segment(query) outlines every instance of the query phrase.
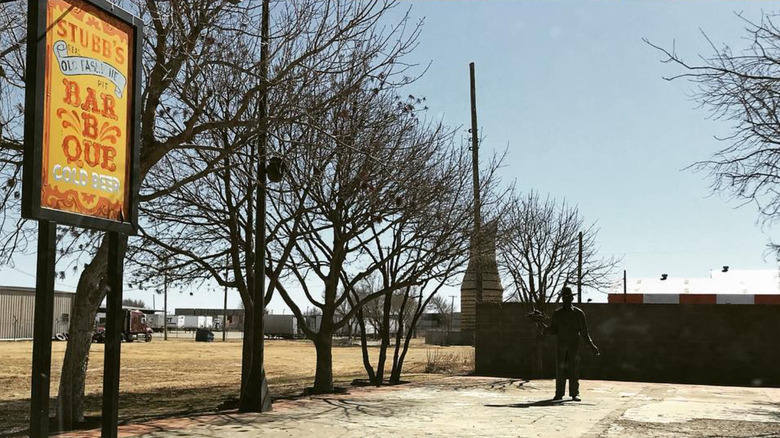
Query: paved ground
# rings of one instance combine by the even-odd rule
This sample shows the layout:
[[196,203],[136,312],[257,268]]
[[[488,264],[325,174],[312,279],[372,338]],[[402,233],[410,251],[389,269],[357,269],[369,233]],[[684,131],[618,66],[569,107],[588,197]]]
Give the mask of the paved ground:
[[[555,382],[549,380],[529,382],[481,377],[449,377],[430,382],[387,388],[351,388],[349,394],[276,401],[272,412],[264,414],[228,414],[165,420],[121,427],[120,436],[170,437],[175,436],[202,437],[398,437],[450,436],[458,437],[636,437],[780,437],[780,389],[729,387],[594,381],[582,381],[582,402],[566,401],[557,404],[550,400]],[[86,436],[83,431],[72,436]]]

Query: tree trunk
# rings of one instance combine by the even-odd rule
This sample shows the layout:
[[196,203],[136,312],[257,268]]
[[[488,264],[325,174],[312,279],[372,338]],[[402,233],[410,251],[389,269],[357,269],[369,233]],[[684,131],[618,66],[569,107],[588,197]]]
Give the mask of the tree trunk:
[[[404,318],[407,302],[411,288],[406,287],[403,299],[399,308],[398,315],[396,319],[397,323],[397,327],[395,339],[395,344],[390,380],[389,384],[398,384],[400,380],[399,353],[401,342],[404,336]],[[413,333],[408,333],[405,337],[410,337]]]
[[360,337],[362,353],[363,364],[368,376],[369,381],[372,382],[375,380],[375,373],[370,361],[369,353],[367,343],[366,329],[364,317],[363,313],[362,308],[356,313],[356,316],[360,332]]
[[320,333],[315,337],[314,341],[317,355],[316,360],[316,370],[313,393],[333,393],[332,356],[332,333],[324,331],[325,321],[323,317]]
[[72,312],[68,339],[61,374],[57,404],[57,415],[60,427],[64,430],[69,430],[84,420],[84,411],[83,400],[85,385],[86,373],[96,314],[101,303],[106,294],[106,287],[105,283],[107,271],[108,246],[107,239],[104,237],[92,262],[87,265],[80,276]]
[[393,371],[391,371],[390,384],[392,385],[399,384],[404,361],[413,335],[420,317],[424,311],[425,305],[420,304],[415,311],[413,318],[409,325],[409,328],[404,340],[404,344],[399,357],[394,363]]
[[[394,362],[389,383],[392,385],[396,385],[400,383],[401,375],[405,358],[408,351],[409,345],[414,333],[414,328],[417,323],[417,317],[416,315],[411,323],[403,341],[403,347],[399,353],[399,345],[396,345]],[[400,344],[401,337],[398,337],[397,343]]]
[[242,365],[241,374],[240,395],[243,399],[243,392],[246,387],[247,380],[250,372],[253,337],[253,317],[252,304],[245,301],[244,304],[244,320],[243,329],[242,352]]
[[386,354],[390,339],[390,318],[392,295],[392,291],[385,294],[384,298],[382,320],[380,326],[381,343],[378,362],[374,384],[378,386],[382,385],[384,376],[384,371],[386,360]]

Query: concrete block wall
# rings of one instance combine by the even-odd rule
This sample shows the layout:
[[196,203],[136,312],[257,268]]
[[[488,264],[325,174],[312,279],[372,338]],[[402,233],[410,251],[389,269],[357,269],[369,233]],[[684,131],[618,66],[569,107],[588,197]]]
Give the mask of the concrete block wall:
[[[581,378],[588,379],[780,387],[780,305],[634,304],[583,304],[578,306],[585,311],[592,338],[601,350],[601,357],[594,357],[587,348],[582,351]],[[547,334],[541,341],[541,370],[537,365],[537,329],[526,315],[531,309],[526,305],[518,303],[485,304],[477,305],[477,325],[475,339],[476,374],[531,378],[554,378],[554,337]]]

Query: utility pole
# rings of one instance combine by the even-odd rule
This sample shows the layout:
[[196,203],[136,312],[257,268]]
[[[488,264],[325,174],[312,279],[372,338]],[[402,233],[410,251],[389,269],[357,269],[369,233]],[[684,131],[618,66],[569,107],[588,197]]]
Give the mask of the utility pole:
[[167,268],[164,272],[164,331],[164,340],[168,341],[168,322],[167,301],[168,293],[167,295],[168,283],[168,275]]
[[[224,301],[223,310],[222,335],[222,339],[224,343],[226,340],[227,312],[227,302],[228,288],[225,284],[224,291]],[[225,280],[226,282],[229,274],[229,268],[226,263]]]
[[451,332],[454,318],[454,303],[455,295],[450,295],[451,299],[450,319],[449,322],[449,332]]
[[271,401],[264,369],[264,357],[263,324],[265,284],[266,208],[266,192],[267,174],[266,169],[268,129],[268,88],[270,24],[270,0],[263,0],[262,5],[261,30],[261,47],[259,77],[260,86],[258,103],[259,129],[258,137],[257,182],[255,186],[256,213],[255,218],[254,249],[253,268],[252,307],[252,341],[250,369],[241,395],[239,412],[264,412],[271,409]]
[[578,277],[577,288],[578,304],[581,304],[582,300],[582,268],[583,260],[582,262],[583,254],[583,233],[580,231],[578,235],[578,240],[579,244],[578,249]]
[[624,270],[623,273],[623,289],[624,301],[624,305],[627,301],[627,277],[626,270]]
[[474,61],[469,64],[470,74],[471,121],[472,147],[472,163],[474,194],[474,234],[472,238],[472,256],[476,256],[476,272],[475,280],[476,290],[475,305],[482,302],[483,298],[483,266],[482,262],[481,212],[480,186],[479,175],[479,157],[478,153],[479,145],[476,102],[475,67]]

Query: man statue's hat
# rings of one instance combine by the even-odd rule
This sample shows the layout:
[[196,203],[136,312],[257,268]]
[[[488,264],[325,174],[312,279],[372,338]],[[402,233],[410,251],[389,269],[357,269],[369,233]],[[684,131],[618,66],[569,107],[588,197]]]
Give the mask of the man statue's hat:
[[560,293],[561,298],[567,297],[573,297],[573,293],[570,287],[563,287],[563,288]]

